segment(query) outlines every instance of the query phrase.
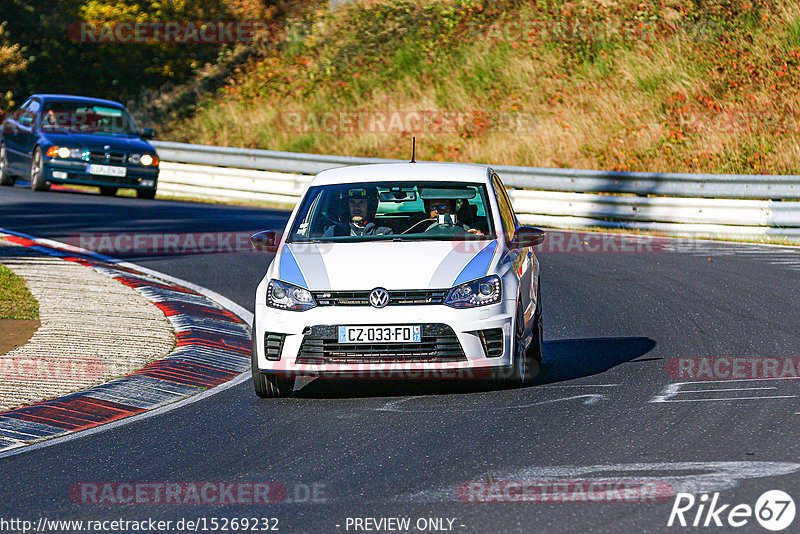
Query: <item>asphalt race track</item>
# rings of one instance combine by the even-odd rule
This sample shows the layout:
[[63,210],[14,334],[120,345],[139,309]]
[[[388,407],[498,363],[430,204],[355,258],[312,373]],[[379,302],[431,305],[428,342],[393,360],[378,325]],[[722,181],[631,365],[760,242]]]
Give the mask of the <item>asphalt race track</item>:
[[[791,249],[708,243],[694,250],[635,253],[541,253],[545,331],[545,359],[537,384],[519,389],[494,390],[469,382],[302,381],[290,399],[258,400],[247,382],[166,414],[0,460],[0,517],[7,519],[143,520],[276,518],[281,532],[361,532],[353,518],[409,517],[413,528],[420,518],[444,521],[419,523],[427,531],[450,528],[452,532],[615,532],[706,531],[766,532],[753,517],[739,529],[666,527],[675,498],[659,502],[469,502],[455,490],[469,481],[609,480],[616,477],[665,485],[674,492],[719,493],[719,503],[755,505],[762,492],[778,489],[800,498],[800,388],[797,380],[679,381],[667,374],[667,362],[674,357],[797,357],[800,344],[800,255]],[[265,229],[282,229],[288,213],[279,210],[119,198],[72,192],[33,193],[22,184],[0,190],[0,227],[79,245],[80,233],[143,234],[249,233]],[[288,498],[277,504],[84,504],[74,496],[75,483],[181,483],[212,482],[276,482],[286,488]],[[152,249],[141,253],[103,252],[210,288],[252,311],[254,290],[272,256],[247,251],[181,255]],[[306,491],[317,487],[316,503]],[[693,522],[697,506],[685,515]]]

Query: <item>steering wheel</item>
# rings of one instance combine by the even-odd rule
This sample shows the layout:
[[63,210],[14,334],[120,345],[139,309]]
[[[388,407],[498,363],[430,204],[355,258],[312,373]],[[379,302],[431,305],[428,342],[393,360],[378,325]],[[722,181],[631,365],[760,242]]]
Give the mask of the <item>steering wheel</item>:
[[427,222],[429,223],[433,221],[435,219],[431,218],[427,218],[417,222],[407,229],[399,234],[402,235],[407,234],[416,228],[420,225]]
[[423,233],[434,233],[440,235],[446,236],[465,235],[469,235],[469,232],[461,226],[457,225],[448,225],[450,224],[442,225],[436,223],[424,231]]

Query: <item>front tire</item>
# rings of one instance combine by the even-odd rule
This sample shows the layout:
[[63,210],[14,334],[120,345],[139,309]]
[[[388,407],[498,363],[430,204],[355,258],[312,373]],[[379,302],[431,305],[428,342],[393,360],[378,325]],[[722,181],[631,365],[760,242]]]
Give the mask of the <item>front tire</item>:
[[288,378],[280,377],[270,373],[264,373],[254,369],[253,374],[254,389],[258,398],[282,398],[289,397],[293,392],[295,381],[294,377]]
[[252,377],[255,393],[260,398],[272,398],[289,397],[293,390],[295,382],[295,377],[286,378],[271,374],[261,372],[257,364],[257,352],[255,335],[253,333],[251,349],[251,363]]
[[538,364],[542,362],[543,358],[543,329],[542,312],[541,289],[540,282],[537,282],[537,301],[536,310],[534,314],[534,321],[533,333],[536,337],[532,342],[528,350],[528,355]]
[[521,304],[518,304],[515,323],[514,351],[512,363],[512,373],[510,379],[512,385],[520,386],[524,385],[536,375],[536,371],[538,367],[538,362],[534,360],[532,350],[526,350],[523,344],[524,328],[524,314]]
[[538,371],[538,365],[530,356],[530,351],[525,351],[523,347],[524,323],[524,314],[520,303],[518,303],[515,314],[513,338],[511,346],[512,354],[510,367],[501,367],[492,372],[490,382],[493,387],[502,388],[522,386],[529,380],[535,376]]
[[45,191],[49,190],[49,186],[44,179],[44,175],[43,160],[41,148],[37,146],[34,151],[32,160],[30,178],[30,186],[32,191]]
[[8,165],[6,149],[5,145],[0,145],[0,186],[13,186],[15,182],[15,178],[10,175],[8,171]]

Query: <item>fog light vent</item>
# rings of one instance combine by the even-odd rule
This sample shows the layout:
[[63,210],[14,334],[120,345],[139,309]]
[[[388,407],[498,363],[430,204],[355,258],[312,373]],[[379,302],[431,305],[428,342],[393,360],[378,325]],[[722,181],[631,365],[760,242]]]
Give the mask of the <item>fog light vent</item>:
[[286,336],[285,334],[281,334],[265,332],[264,339],[265,356],[267,360],[274,361],[280,361],[283,344]]
[[487,358],[502,357],[503,349],[503,332],[501,328],[492,329],[477,331],[480,338]]

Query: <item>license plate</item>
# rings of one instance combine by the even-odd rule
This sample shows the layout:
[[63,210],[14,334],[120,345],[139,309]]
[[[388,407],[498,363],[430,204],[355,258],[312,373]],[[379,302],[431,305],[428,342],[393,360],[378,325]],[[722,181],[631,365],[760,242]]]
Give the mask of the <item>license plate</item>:
[[127,168],[114,166],[89,164],[87,167],[87,173],[94,175],[98,175],[120,177],[125,177],[127,172]]
[[392,326],[342,326],[338,327],[338,339],[339,343],[396,343],[400,342],[421,343],[421,326],[407,325],[394,325]]

